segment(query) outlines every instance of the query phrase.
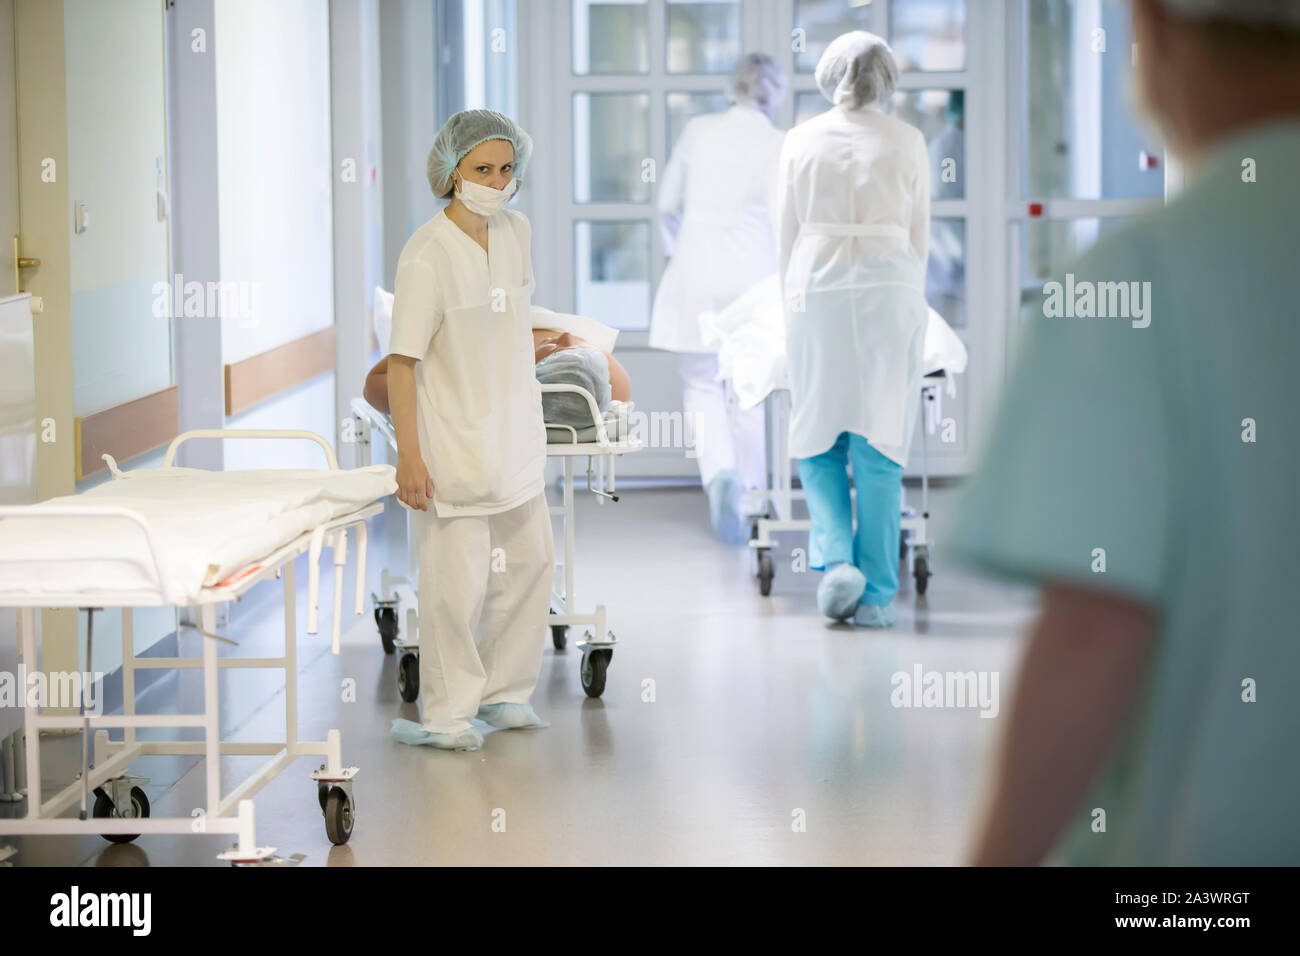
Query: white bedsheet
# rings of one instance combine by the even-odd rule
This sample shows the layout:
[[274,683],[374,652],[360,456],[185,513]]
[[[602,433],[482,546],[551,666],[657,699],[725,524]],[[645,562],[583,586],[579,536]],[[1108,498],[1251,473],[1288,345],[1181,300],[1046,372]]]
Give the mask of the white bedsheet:
[[[378,465],[352,470],[259,470],[218,472],[174,467],[130,471],[83,494],[52,499],[29,507],[34,513],[52,506],[127,508],[142,514],[153,532],[166,584],[165,602],[178,605],[193,604],[204,588],[250,566],[303,533],[331,519],[353,512],[396,490],[394,467]],[[0,520],[0,605],[5,595],[65,592],[159,592],[145,537],[135,524],[123,519],[98,517]]]
[[[747,292],[719,311],[702,313],[700,317],[702,336],[705,344],[718,349],[719,379],[729,381],[741,409],[747,409],[759,403],[773,390],[787,388],[785,327],[779,276],[773,273],[750,288]],[[953,387],[952,377],[965,371],[968,359],[966,347],[948,323],[931,307],[924,342],[922,376],[942,369],[949,375],[950,391]]]

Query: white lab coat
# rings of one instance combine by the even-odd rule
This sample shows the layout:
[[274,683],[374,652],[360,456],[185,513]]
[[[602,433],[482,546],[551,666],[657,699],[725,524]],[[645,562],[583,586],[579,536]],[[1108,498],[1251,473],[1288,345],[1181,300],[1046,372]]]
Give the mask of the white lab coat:
[[792,400],[790,447],[795,458],[810,458],[829,450],[841,432],[859,433],[884,455],[905,466],[916,417],[927,314],[924,281],[929,235],[930,184],[928,154],[922,132],[872,106],[855,111],[838,106],[790,130],[781,155],[777,222]]
[[665,248],[670,258],[654,298],[649,340],[651,347],[680,352],[713,352],[700,336],[699,313],[723,308],[776,267],[776,250],[769,216],[783,134],[760,110],[739,104],[723,112],[698,116],[689,121],[664,170],[658,190],[658,207]]

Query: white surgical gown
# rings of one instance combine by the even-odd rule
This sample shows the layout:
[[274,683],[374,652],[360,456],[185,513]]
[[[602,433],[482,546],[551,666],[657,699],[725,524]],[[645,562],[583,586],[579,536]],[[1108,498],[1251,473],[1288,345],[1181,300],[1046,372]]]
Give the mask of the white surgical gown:
[[853,111],[839,105],[789,131],[780,159],[778,233],[792,402],[790,449],[796,458],[810,458],[830,449],[843,431],[861,435],[885,456],[905,466],[917,410],[927,312],[923,283],[928,250],[930,190],[928,153],[922,132],[872,106]]
[[704,311],[721,309],[776,267],[776,252],[771,226],[770,207],[783,135],[760,110],[739,104],[724,112],[695,117],[687,124],[665,168],[658,190],[658,204],[665,246],[670,258],[654,299],[649,340],[650,347],[679,352],[713,352],[702,339],[698,317]]

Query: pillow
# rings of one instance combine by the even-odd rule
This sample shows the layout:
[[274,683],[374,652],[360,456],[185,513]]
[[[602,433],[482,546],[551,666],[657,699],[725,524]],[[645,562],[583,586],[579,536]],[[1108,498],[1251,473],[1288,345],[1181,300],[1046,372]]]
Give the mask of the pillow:
[[531,308],[531,329],[553,329],[560,332],[567,332],[586,340],[595,348],[603,352],[612,353],[618,336],[618,330],[592,319],[582,316],[559,313],[533,304]]

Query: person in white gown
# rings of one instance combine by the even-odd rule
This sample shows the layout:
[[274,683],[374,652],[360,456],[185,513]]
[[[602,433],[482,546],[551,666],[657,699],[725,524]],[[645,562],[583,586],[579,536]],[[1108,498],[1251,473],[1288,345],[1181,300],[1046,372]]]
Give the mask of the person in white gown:
[[[898,588],[901,481],[915,421],[927,314],[924,284],[930,225],[930,162],[923,133],[882,110],[896,85],[898,73],[893,54],[882,38],[854,31],[832,41],[817,65],[816,80],[833,109],[795,127],[788,135],[780,159],[779,242],[792,403],[790,447],[798,465],[811,520],[809,566],[826,572],[818,588],[819,607],[827,616],[872,628],[893,624],[892,602]],[[857,530],[855,536],[848,464],[856,490]]]
[[745,491],[765,485],[764,418],[761,406],[743,412],[728,403],[724,382],[719,381],[716,350],[703,342],[699,314],[723,308],[776,268],[776,251],[770,214],[778,158],[784,135],[770,118],[788,89],[787,77],[771,57],[751,53],[741,60],[730,89],[734,105],[722,112],[695,117],[688,122],[664,169],[657,202],[665,247],[670,257],[654,298],[649,340],[651,347],[677,352],[684,391],[684,408],[716,534],[728,543],[741,543],[746,538],[742,508]]

